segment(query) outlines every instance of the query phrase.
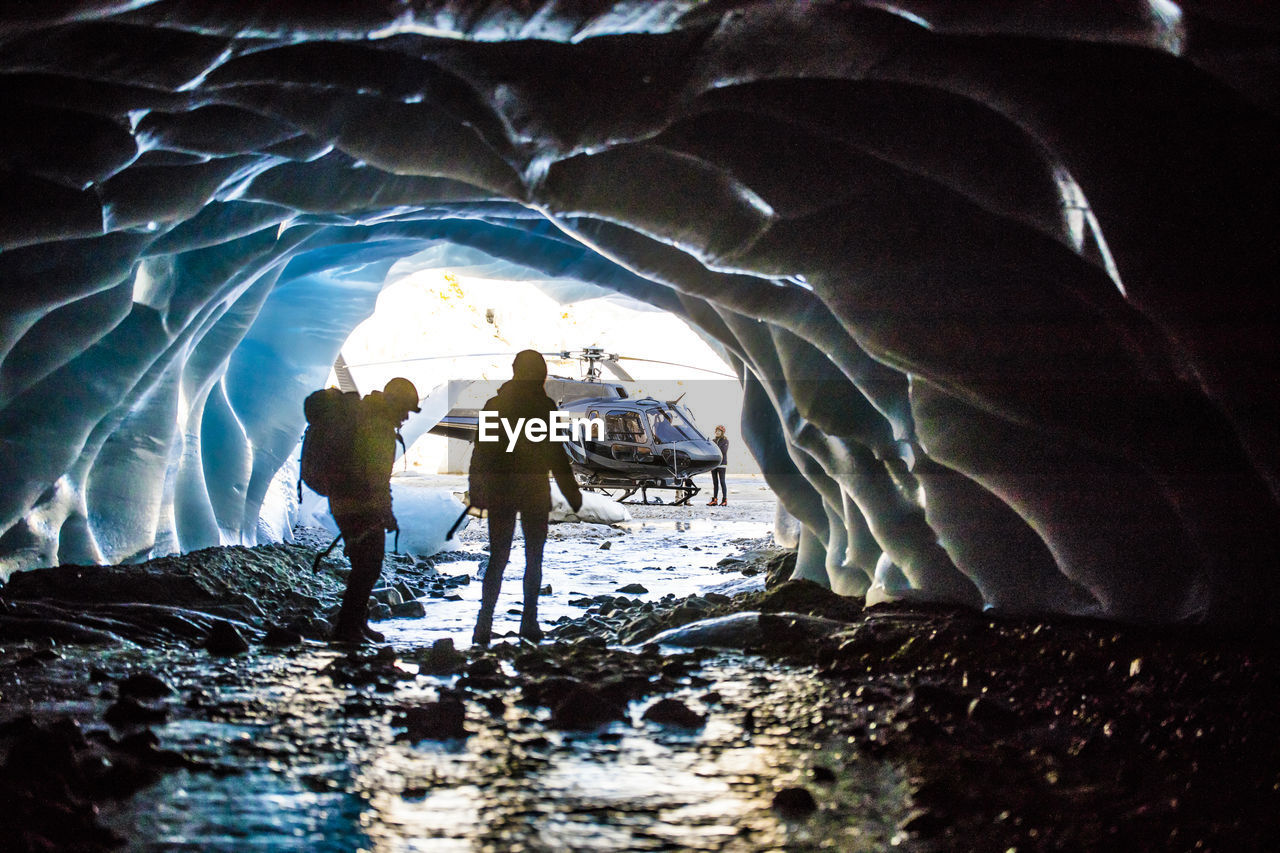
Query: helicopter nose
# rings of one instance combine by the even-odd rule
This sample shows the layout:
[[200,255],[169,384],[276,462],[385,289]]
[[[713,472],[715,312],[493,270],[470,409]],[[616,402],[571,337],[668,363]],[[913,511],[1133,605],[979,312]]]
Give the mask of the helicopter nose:
[[714,443],[707,441],[698,442],[690,455],[693,461],[698,462],[719,462],[721,458],[720,450]]

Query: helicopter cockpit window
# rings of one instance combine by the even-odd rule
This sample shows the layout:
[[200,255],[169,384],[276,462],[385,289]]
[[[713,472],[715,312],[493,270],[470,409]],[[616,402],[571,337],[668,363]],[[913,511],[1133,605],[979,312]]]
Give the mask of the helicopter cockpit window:
[[639,414],[633,411],[625,411],[615,410],[606,412],[605,422],[607,439],[612,441],[645,442],[645,432]]
[[669,443],[690,440],[696,440],[700,437],[696,429],[691,426],[679,412],[673,409],[669,410],[652,410],[649,414],[652,429],[656,440],[660,443]]
[[686,409],[682,407],[673,407],[672,411],[673,415],[673,421],[676,425],[686,437],[692,440],[699,440],[706,441],[707,437],[701,433],[695,425],[692,414]]

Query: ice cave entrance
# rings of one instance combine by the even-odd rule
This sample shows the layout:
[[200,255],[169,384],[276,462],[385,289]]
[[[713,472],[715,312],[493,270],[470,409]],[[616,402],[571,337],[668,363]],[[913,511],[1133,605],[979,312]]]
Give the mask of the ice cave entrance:
[[[700,334],[678,317],[632,298],[588,285],[558,281],[512,281],[435,267],[397,277],[394,270],[378,297],[374,313],[354,329],[341,348],[341,360],[361,394],[383,386],[388,379],[399,375],[411,379],[421,394],[445,409],[451,382],[454,395],[467,393],[466,383],[476,383],[474,394],[510,378],[512,356],[523,348],[549,352],[579,351],[592,345],[623,356],[631,395],[668,400],[681,397],[694,414],[701,429],[708,434],[715,424],[726,424],[736,433],[742,409],[742,390],[727,365]],[[428,434],[435,412],[425,404],[423,416],[406,424],[405,437],[411,444],[404,468],[423,474],[465,474],[470,449],[466,441]],[[549,373],[579,379],[584,369],[578,360],[548,357]],[[746,453],[736,454],[736,473],[760,473]],[[331,371],[328,384],[339,385],[339,376]]]
[[[511,374],[511,359],[520,349],[573,353],[594,345],[619,356],[628,377],[614,377],[605,369],[603,381],[625,380],[628,396],[681,401],[707,436],[722,423],[736,439],[743,403],[742,388],[712,344],[677,316],[629,297],[576,281],[499,278],[510,266],[497,271],[424,264],[422,255],[402,260],[390,270],[370,314],[346,337],[326,384],[369,393],[397,375],[410,379],[423,397],[422,412],[408,420],[402,432],[409,451],[397,464],[392,486],[403,535],[399,544],[409,553],[430,554],[449,546],[442,537],[463,507],[457,499],[465,488],[472,445],[465,440],[434,435],[428,431],[453,407],[478,408]],[[337,532],[324,499],[306,490],[295,517],[297,524]],[[296,482],[296,465],[287,465],[279,475],[264,515],[273,518]],[[548,357],[549,373],[578,380],[586,369],[580,359]],[[743,450],[730,456],[730,474],[761,478],[758,464]],[[600,518],[627,515],[615,505]]]

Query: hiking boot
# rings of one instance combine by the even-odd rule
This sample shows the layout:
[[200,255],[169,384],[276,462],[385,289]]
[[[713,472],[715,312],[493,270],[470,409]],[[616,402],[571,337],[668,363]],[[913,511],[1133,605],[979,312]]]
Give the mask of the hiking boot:
[[722,499],[718,502],[720,506],[726,506],[727,504],[727,499]]
[[363,632],[358,629],[351,629],[335,629],[331,635],[330,643],[337,645],[362,645],[367,641]]
[[472,643],[477,646],[486,647],[490,644],[492,631],[492,615],[483,613],[478,617],[476,626],[473,632]]
[[709,506],[713,506],[717,505],[717,500],[714,496],[708,503],[707,505]]
[[542,640],[544,635],[539,626],[537,616],[536,607],[526,607],[522,613],[519,635],[522,639],[528,640],[536,644]]

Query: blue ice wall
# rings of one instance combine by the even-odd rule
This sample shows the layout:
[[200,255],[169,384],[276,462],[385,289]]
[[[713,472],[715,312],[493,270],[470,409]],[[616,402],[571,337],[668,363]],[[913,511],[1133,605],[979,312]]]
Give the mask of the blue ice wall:
[[1079,4],[1030,17],[1004,4],[837,3],[459,4],[260,4],[240,15],[197,3],[90,3],[0,11],[0,90],[8,119],[0,166],[0,573],[58,562],[97,563],[255,539],[263,497],[302,429],[301,404],[394,270],[408,263],[484,269],[489,276],[552,281],[556,293],[616,291],[687,319],[735,366],[750,402],[741,433],[799,530],[799,574],[851,595],[1158,622],[1275,621],[1280,610],[1280,243],[1280,139],[1274,81],[1280,60],[1241,35],[1275,30],[1267,11],[1186,2],[1178,34],[1143,4]]

